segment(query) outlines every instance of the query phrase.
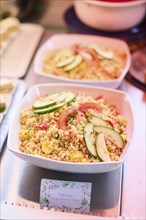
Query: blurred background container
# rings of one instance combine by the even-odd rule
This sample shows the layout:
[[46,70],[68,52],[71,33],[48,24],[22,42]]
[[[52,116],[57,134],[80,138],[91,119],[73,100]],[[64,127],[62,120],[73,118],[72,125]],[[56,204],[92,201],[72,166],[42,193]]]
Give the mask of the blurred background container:
[[20,18],[18,19],[23,19],[29,14],[32,9],[34,4],[34,0],[0,0],[0,19],[3,19],[10,16]]
[[0,19],[2,19],[10,16],[17,17],[19,12],[18,7],[16,5],[16,0],[0,0]]
[[[142,12],[141,14],[143,21],[129,29],[122,31],[105,31],[95,28],[93,28],[81,21],[75,10],[76,3],[82,4],[94,2],[95,3],[99,2],[102,4],[111,4],[111,3],[105,1],[129,1],[128,4],[135,2],[142,3],[142,7],[145,11],[145,0],[134,0],[136,1],[130,0],[103,0],[99,1],[93,0],[37,0],[0,0],[1,8],[1,18],[7,17],[11,15],[17,17],[21,22],[28,23],[32,23],[39,24],[45,27],[45,29],[50,31],[64,32],[87,34],[117,38],[124,40],[128,43],[131,51],[134,51],[139,48],[145,45],[146,36],[145,27],[146,23]],[[125,17],[117,15],[119,16],[114,20],[118,21],[118,19],[123,19],[126,21],[122,23],[125,25],[127,24],[127,19],[135,18],[137,16],[137,12],[133,12],[132,16],[128,13]],[[89,16],[92,6],[88,6],[90,7],[84,12],[85,17],[89,20]],[[101,15],[101,19],[107,20],[105,15]],[[96,17],[92,20],[94,21],[98,15],[97,13],[92,16]],[[99,26],[99,21],[95,23]],[[127,3],[117,3],[117,4],[125,4]],[[93,7],[96,9],[95,4]]]
[[116,1],[113,2],[108,0],[101,1],[91,0],[75,0],[74,3],[75,11],[78,17],[82,22],[91,27],[94,28],[106,31],[120,31],[128,29],[133,27],[138,24],[144,19],[146,7],[146,3],[145,0],[138,0],[132,1],[126,0],[122,1],[120,0],[120,2]]

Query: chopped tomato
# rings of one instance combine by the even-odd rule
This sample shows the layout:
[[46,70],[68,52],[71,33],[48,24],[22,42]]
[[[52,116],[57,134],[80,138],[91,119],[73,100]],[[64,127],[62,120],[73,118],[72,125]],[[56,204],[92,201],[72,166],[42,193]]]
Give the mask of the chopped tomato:
[[75,115],[77,113],[77,109],[75,108],[69,108],[68,110],[63,112],[60,117],[58,121],[58,127],[61,129],[66,130],[67,128],[66,123],[67,125],[67,120],[70,115]]
[[22,142],[20,145],[21,148],[25,148],[25,144]]
[[80,139],[78,140],[79,144],[83,144],[84,143],[82,139]]
[[93,59],[94,60],[90,60],[86,58],[85,57],[84,55],[84,59],[91,65],[96,65],[99,63],[96,61],[99,61],[98,55],[93,49],[86,47],[79,47],[79,45],[75,44],[73,46],[72,44],[72,49],[74,53],[79,54],[82,56],[82,52],[85,52],[91,55]]
[[79,113],[77,113],[79,118],[83,117],[84,115],[84,113],[80,111],[77,112]]
[[91,60],[84,58],[87,62],[89,66],[93,65],[97,67],[98,63],[97,61],[93,60]]
[[95,100],[98,100],[104,98],[102,97],[104,96],[100,95],[96,97]]
[[121,152],[121,148],[118,146],[116,146],[115,151],[115,152],[119,153],[117,152]]
[[71,47],[73,51],[73,52],[78,54],[79,53],[79,49],[77,44],[73,44]]
[[48,126],[46,122],[42,122],[38,125],[38,129],[41,130],[47,130]]
[[114,78],[113,77],[112,73],[108,72],[109,71],[104,71],[103,74],[110,79]]
[[80,105],[78,109],[80,109],[78,110],[84,113],[89,109],[93,109],[97,111],[98,113],[102,113],[102,108],[96,103],[91,103],[93,102],[89,103],[91,102],[87,103],[84,103]]
[[115,115],[119,115],[120,113],[119,112],[115,110],[114,113]]
[[90,48],[85,47],[81,49],[81,50],[90,54],[91,54],[92,58],[93,56],[94,61],[99,61],[99,58],[97,52],[96,54],[96,50],[95,52],[94,50]]
[[84,150],[83,151],[84,156],[85,155],[89,155],[88,151],[86,149]]
[[107,120],[105,121],[109,123],[109,125],[111,125],[114,129],[114,126],[111,120]]
[[112,106],[111,105],[110,110],[114,115],[119,115],[120,113],[119,112],[115,110],[114,106]]

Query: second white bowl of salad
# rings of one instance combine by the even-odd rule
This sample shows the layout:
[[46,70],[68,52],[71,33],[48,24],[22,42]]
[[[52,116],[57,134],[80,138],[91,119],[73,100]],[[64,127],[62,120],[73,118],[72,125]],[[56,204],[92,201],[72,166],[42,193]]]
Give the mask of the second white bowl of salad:
[[129,69],[131,62],[131,57],[127,43],[121,40],[110,38],[94,36],[75,34],[59,34],[51,37],[40,47],[36,55],[34,63],[34,72],[42,76],[58,82],[60,81],[68,83],[77,83],[93,85],[105,87],[116,88],[120,85],[122,81]]

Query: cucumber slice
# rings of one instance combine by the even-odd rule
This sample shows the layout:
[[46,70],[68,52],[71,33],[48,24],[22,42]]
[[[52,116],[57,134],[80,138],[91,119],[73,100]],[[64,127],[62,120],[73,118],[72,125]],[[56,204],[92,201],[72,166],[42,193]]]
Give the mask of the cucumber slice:
[[68,65],[74,61],[75,57],[76,56],[72,56],[68,58],[66,58],[66,59],[59,62],[56,66],[58,68],[64,67],[64,66]]
[[94,129],[95,132],[99,133],[103,132],[105,136],[106,136],[114,143],[121,148],[123,148],[124,144],[123,140],[121,135],[113,129],[103,126],[95,126]]
[[65,99],[66,97],[62,94],[57,93],[46,97],[43,99],[39,101],[37,101],[34,103],[32,107],[34,108],[32,109],[41,109],[46,108],[55,104],[58,103],[65,101]]
[[65,96],[65,102],[69,105],[71,102],[75,101],[75,94],[70,92],[67,92],[62,94]]
[[82,57],[79,55],[75,56],[75,59],[74,60],[70,65],[66,66],[64,70],[67,72],[77,67],[82,61]]
[[112,128],[112,127],[109,123],[102,119],[96,116],[88,116],[87,119],[89,122],[93,123],[93,125],[99,126],[103,126],[107,127]]
[[106,51],[101,49],[96,45],[92,44],[94,45],[90,45],[90,48],[94,49],[101,57],[108,59],[113,59],[114,57],[114,55],[113,51]]
[[59,103],[64,102],[66,98],[64,94],[62,93],[56,98],[56,102]]
[[56,94],[52,94],[50,95],[45,97],[44,100],[54,100],[59,97],[60,93],[54,93]]
[[59,51],[57,53],[54,57],[53,59],[55,62],[59,62],[62,58],[63,57],[65,57],[65,59],[73,55],[73,52],[69,49],[65,48],[67,49],[62,49]]
[[101,160],[105,162],[107,162],[111,161],[111,160],[109,156],[109,155],[105,142],[104,135],[103,133],[99,133],[96,138],[96,147],[97,153]]
[[32,108],[33,106],[33,109],[41,109],[46,108],[55,104],[57,102],[55,100],[51,101],[47,101],[41,100],[42,101],[37,101],[33,104]]
[[42,99],[43,100],[35,101],[34,103],[32,107],[34,108],[32,109],[39,109],[46,108],[52,105],[56,104],[56,98],[60,97],[59,96],[59,93],[54,93],[56,94],[53,94]]
[[95,147],[95,141],[93,131],[94,133],[93,128],[93,124],[91,123],[89,123],[85,126],[84,131],[84,136],[85,142],[87,149],[89,152],[89,154],[95,158],[97,157],[97,155]]
[[109,59],[113,59],[114,57],[114,55],[112,51],[104,51],[98,48],[98,50],[97,50],[99,55],[104,58]]
[[60,104],[51,106],[47,108],[39,109],[35,110],[34,113],[39,115],[49,113],[59,109],[64,106],[64,103],[62,103]]

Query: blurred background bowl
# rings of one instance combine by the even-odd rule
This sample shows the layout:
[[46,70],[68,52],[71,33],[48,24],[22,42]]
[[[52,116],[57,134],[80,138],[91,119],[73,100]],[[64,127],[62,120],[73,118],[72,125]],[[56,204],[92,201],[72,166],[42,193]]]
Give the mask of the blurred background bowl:
[[122,1],[116,2],[111,2],[104,0],[105,1],[87,0],[74,0],[74,5],[75,11],[79,19],[85,24],[93,28],[106,31],[119,31],[126,30],[135,26],[142,22],[145,16],[146,8],[146,4],[145,0]]

